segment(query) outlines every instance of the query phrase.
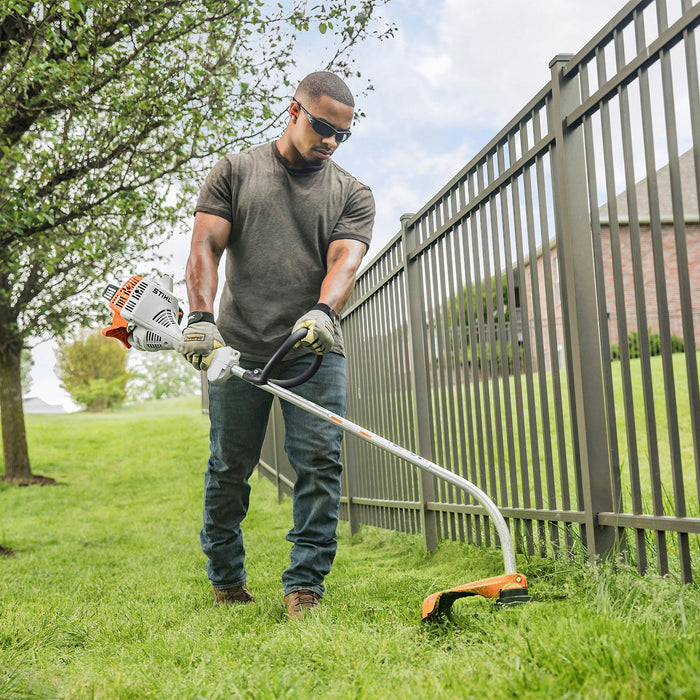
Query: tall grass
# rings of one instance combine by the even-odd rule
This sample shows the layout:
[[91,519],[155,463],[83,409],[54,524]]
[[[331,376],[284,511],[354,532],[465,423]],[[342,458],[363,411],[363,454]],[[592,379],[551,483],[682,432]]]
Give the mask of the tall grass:
[[512,698],[617,698],[696,697],[700,683],[700,588],[668,578],[641,577],[618,563],[592,570],[584,562],[518,557],[519,570],[529,577],[532,604],[500,610],[489,600],[469,599],[456,603],[452,619],[429,625],[420,623],[421,600],[432,592],[503,572],[500,552],[445,541],[432,555],[423,550],[420,537],[366,528],[352,538],[345,523],[340,527],[339,552],[321,608],[302,622],[285,619],[279,575],[287,564],[289,547],[284,537],[291,524],[291,501],[278,503],[273,485],[254,478],[252,510],[246,522],[249,584],[259,603],[230,609],[214,608],[198,540],[201,512],[202,475],[207,452],[207,421],[193,399],[159,402],[103,415],[29,416],[28,427],[34,471],[58,479],[58,486],[19,488],[0,484],[0,543],[15,550],[15,556],[0,560],[0,698],[157,698]]

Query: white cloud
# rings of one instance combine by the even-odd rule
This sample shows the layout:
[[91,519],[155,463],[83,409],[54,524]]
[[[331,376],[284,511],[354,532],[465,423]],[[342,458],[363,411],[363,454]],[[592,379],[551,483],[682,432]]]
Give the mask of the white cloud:
[[549,61],[559,53],[576,53],[605,25],[624,4],[624,0],[589,0],[583,12],[581,3],[570,0],[501,0],[497,4],[476,0],[447,0],[436,2],[398,0],[389,4],[384,13],[399,26],[397,37],[381,44],[367,44],[360,49],[358,64],[373,83],[374,91],[358,101],[367,116],[355,129],[354,138],[337,153],[339,163],[372,187],[378,205],[372,256],[400,229],[399,216],[408,211],[417,211],[473,157],[549,80]]
[[580,0],[531,0],[525,3],[520,0],[501,0],[496,3],[487,3],[480,0],[445,0],[440,12],[438,28],[439,42],[430,52],[418,51],[424,57],[418,65],[418,71],[438,93],[449,86],[450,99],[433,101],[453,119],[477,123],[507,122],[549,79],[549,62],[557,54],[578,52],[613,16],[625,4],[623,0],[587,0],[584,8]]

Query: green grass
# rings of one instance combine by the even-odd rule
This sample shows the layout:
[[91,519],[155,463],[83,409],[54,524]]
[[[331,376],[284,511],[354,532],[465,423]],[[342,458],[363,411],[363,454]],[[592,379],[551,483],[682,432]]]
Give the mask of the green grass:
[[18,488],[0,484],[0,543],[15,550],[15,557],[0,559],[0,698],[164,698],[535,698],[695,698],[700,684],[700,587],[680,585],[674,578],[639,577],[631,569],[610,564],[595,571],[582,562],[519,557],[519,570],[529,577],[533,603],[503,610],[480,598],[457,602],[452,619],[434,625],[419,622],[422,598],[435,591],[502,573],[501,553],[445,541],[433,555],[424,551],[419,537],[367,528],[351,538],[346,524],[341,524],[338,555],[321,609],[301,623],[285,619],[279,576],[287,563],[289,546],[283,537],[291,524],[291,500],[278,504],[273,485],[254,477],[252,510],[246,522],[249,582],[259,604],[228,609],[214,608],[198,540],[201,512],[202,477],[207,451],[207,419],[198,410],[197,398],[154,403],[101,415],[29,416],[27,422],[34,472],[58,479],[58,486]]
[[[480,379],[478,388],[481,393],[481,414],[477,420],[476,389],[471,381],[468,399],[466,385],[446,383],[431,392],[435,462],[471,480],[503,507],[507,506],[578,510],[584,506],[577,498],[574,454],[567,377],[561,373],[560,381],[563,430],[561,452],[555,419],[554,376],[549,372],[532,376],[532,395],[528,395],[526,376]],[[635,476],[642,513],[654,514],[641,365],[640,359],[632,359],[630,366],[637,460],[631,460],[627,434],[630,429],[625,411],[620,361],[611,364],[620,471],[620,512],[632,513]],[[348,451],[359,467],[355,481],[356,497],[416,500],[420,499],[412,466],[386,456],[352,436],[346,442],[354,441],[353,451]],[[685,354],[672,355],[677,417],[677,431],[686,517],[698,517],[700,484],[695,462],[692,415]],[[665,516],[681,512],[675,499],[662,357],[651,357],[650,364],[654,411],[653,429],[657,440],[660,489]],[[386,417],[395,415],[402,404],[402,395],[363,385],[363,400],[351,406],[350,418],[406,446],[400,430]],[[542,529],[522,545],[532,551],[558,551],[564,536],[575,541],[579,538],[578,526],[553,525]],[[631,530],[627,530],[626,555],[630,563],[641,562],[645,553],[650,570],[657,570],[659,549],[655,534],[648,531],[644,553],[640,550]],[[443,514],[440,521],[444,537],[463,539],[466,517]],[[456,503],[469,502],[469,497],[454,487],[438,482],[438,501]],[[679,572],[679,535],[670,532],[665,539],[671,569]],[[688,539],[696,572],[700,554],[700,536],[692,533]],[[516,384],[522,390],[522,432],[516,418]],[[509,453],[506,431],[508,414],[512,417],[514,455]],[[549,482],[545,459],[549,445],[554,468]],[[470,411],[472,423],[482,420],[482,435],[473,428],[470,436],[468,418]],[[483,392],[486,385],[490,398],[490,411],[484,409]],[[496,445],[499,435],[505,445],[501,460]],[[500,397],[500,412],[496,411],[494,382]],[[544,426],[543,406],[548,406],[549,426]],[[495,478],[490,475],[489,454],[493,457]],[[547,393],[541,392],[540,380],[545,379]],[[492,427],[490,439],[485,427],[487,419]],[[556,543],[550,533],[556,528],[559,538]],[[564,485],[568,488],[568,503],[563,499]],[[507,387],[511,400],[509,404],[504,401]],[[532,457],[536,446],[539,468]],[[511,466],[515,472],[514,487],[511,481]],[[377,492],[377,484],[383,484],[384,491]],[[475,462],[471,460],[470,439]],[[474,531],[480,526],[472,519]],[[380,374],[388,376],[388,367]],[[479,447],[484,455],[480,462]]]

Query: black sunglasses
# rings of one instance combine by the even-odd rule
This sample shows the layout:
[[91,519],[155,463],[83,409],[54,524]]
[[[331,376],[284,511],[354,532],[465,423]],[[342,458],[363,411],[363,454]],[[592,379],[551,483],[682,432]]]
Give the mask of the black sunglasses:
[[338,130],[325,120],[314,117],[303,107],[299,101],[295,99],[294,101],[302,110],[306,115],[311,126],[315,132],[325,138],[332,136],[335,136],[336,143],[341,143],[347,140],[351,135],[351,130]]

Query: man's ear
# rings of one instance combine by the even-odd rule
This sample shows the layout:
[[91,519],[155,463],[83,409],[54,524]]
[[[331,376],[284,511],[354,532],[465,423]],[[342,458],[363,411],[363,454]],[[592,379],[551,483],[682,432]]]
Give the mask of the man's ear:
[[300,110],[299,106],[297,102],[293,100],[290,105],[289,109],[289,113],[291,117],[295,119],[299,116]]

